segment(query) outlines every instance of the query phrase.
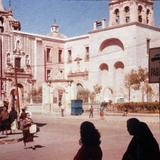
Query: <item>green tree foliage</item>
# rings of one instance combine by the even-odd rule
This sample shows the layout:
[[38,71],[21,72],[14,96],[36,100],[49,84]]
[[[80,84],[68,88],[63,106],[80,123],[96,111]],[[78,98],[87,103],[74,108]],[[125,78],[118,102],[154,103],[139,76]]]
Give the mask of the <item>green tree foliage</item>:
[[89,91],[83,88],[79,90],[78,89],[77,95],[77,99],[81,99],[83,102],[84,103],[88,102],[89,95]]
[[125,86],[128,90],[128,94],[129,100],[130,101],[131,88],[135,89],[133,90],[137,90],[141,89],[142,93],[142,101],[144,101],[144,94],[148,95],[147,96],[147,99],[149,94],[153,94],[153,91],[151,85],[149,85],[148,80],[148,72],[147,68],[144,68],[140,67],[136,70],[132,69],[134,70],[132,70],[127,74],[126,75],[124,81]]
[[93,86],[94,90],[95,93],[98,94],[101,92],[102,88],[102,86],[97,84]]
[[124,79],[124,82],[125,86],[128,90],[128,96],[130,102],[131,88],[132,86],[138,84],[140,84],[139,81],[138,75],[136,71],[137,70],[132,70],[127,74],[126,75]]

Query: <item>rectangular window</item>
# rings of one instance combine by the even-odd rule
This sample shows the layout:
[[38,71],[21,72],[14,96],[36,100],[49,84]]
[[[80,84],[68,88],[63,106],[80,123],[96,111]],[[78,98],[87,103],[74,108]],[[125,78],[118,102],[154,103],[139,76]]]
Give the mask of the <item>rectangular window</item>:
[[126,23],[129,23],[130,21],[130,17],[128,15],[126,18]]
[[116,16],[116,24],[119,24],[120,23],[120,19],[119,16]]
[[88,52],[89,54],[89,47],[87,47],[85,49],[87,54]]
[[71,63],[72,61],[72,51],[70,50],[68,50],[68,63]]
[[51,48],[47,48],[46,52],[47,56],[46,54],[46,60],[47,62],[51,62]]
[[58,105],[60,106],[62,104],[62,100],[63,90],[58,90]]
[[89,47],[85,47],[85,61],[88,61],[89,59]]
[[62,50],[59,50],[58,53],[58,63],[62,63]]
[[16,57],[15,60],[15,68],[20,69],[21,67],[21,58],[20,57]]
[[147,54],[149,54],[150,44],[150,39],[147,39]]
[[51,76],[51,70],[47,70],[47,80],[50,80]]

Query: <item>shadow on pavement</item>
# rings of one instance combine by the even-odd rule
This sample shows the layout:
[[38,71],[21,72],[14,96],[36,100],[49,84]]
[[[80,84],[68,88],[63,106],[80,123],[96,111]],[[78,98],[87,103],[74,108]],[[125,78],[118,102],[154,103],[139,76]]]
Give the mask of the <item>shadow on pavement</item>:
[[[19,142],[23,141],[23,137],[22,137],[18,139],[17,138],[17,142]],[[34,138],[36,138],[40,136],[34,135]]]
[[35,122],[35,123],[38,127],[42,127],[48,124],[46,123],[39,123]]
[[6,135],[18,135],[23,133],[21,132],[18,132],[14,133],[9,133]]
[[46,146],[39,145],[35,145],[35,148],[44,148]]
[[25,147],[25,149],[33,149],[34,150],[38,148],[44,148],[46,146],[38,145],[33,146],[35,147],[29,146],[31,147]]
[[9,137],[7,135],[5,136],[1,136],[0,139],[3,139]]

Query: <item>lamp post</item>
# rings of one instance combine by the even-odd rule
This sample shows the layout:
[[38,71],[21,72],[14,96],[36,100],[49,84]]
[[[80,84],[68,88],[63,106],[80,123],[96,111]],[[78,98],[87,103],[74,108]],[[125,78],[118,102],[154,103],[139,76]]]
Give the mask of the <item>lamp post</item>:
[[17,73],[18,70],[15,65],[14,69],[15,81],[16,92],[17,98],[16,103],[16,107],[18,111],[18,113],[20,113],[20,109],[19,96],[18,86]]

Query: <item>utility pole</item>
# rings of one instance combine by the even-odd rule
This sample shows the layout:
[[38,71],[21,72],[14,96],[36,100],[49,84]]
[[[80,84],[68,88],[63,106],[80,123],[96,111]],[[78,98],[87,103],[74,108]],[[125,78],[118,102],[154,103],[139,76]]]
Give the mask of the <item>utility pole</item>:
[[17,70],[15,66],[14,71],[15,78],[14,76],[15,80],[16,93],[17,97],[16,102],[16,106],[18,113],[20,113],[20,109],[19,98],[18,85],[18,84],[17,80],[18,82],[17,77]]

